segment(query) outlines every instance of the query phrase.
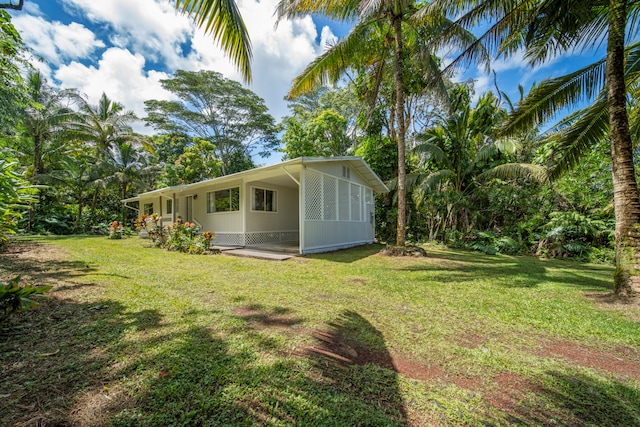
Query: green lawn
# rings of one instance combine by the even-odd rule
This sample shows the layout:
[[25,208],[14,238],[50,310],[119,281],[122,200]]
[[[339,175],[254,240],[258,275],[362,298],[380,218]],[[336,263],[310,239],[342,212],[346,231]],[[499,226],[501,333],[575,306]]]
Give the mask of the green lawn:
[[547,425],[640,426],[640,308],[619,303],[610,298],[612,267],[523,257],[493,256],[427,246],[428,258],[392,258],[379,255],[379,245],[276,262],[226,256],[186,255],[149,248],[149,242],[135,238],[117,241],[90,237],[24,239],[0,258],[0,278],[21,273],[35,284],[54,284],[53,297],[37,310],[16,316],[0,332],[0,415],[0,424],[127,426],[246,425],[370,426],[377,425]]

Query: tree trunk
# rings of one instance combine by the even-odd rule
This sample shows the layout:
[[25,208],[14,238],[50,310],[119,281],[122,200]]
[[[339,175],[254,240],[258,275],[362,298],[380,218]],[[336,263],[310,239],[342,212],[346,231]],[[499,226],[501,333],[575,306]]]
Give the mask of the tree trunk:
[[76,219],[72,233],[77,234],[81,221],[82,217],[83,207],[83,199],[80,195],[78,198],[77,196],[78,204],[78,215]]
[[40,135],[35,135],[34,138],[33,166],[33,176],[36,177],[44,173],[44,166],[42,160],[42,143]]
[[[125,224],[126,208],[124,203],[122,203],[121,213],[122,217],[122,221],[121,222],[124,227]],[[122,190],[122,200],[126,199],[126,195],[127,183],[123,183]]]
[[401,16],[394,16],[392,21],[395,34],[395,79],[396,101],[396,115],[398,130],[397,134],[398,152],[398,172],[397,195],[398,204],[397,235],[396,244],[399,246],[405,246],[406,242],[406,191],[405,136],[406,130],[404,112],[403,73],[403,53],[402,26]]
[[617,295],[630,298],[640,292],[640,203],[634,169],[632,143],[626,106],[626,90],[624,74],[624,52],[626,17],[626,0],[610,0],[610,11],[606,71],[607,93],[609,116],[615,215],[616,220],[615,233],[616,259],[616,270],[614,276],[614,288]]

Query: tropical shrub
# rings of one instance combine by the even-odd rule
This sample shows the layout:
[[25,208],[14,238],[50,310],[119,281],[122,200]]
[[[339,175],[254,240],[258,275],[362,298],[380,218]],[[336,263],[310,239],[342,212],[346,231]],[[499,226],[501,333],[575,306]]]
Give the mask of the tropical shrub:
[[152,247],[157,247],[164,248],[171,251],[176,251],[184,253],[199,254],[215,252],[211,250],[211,244],[215,237],[215,233],[211,231],[207,231],[200,234],[198,226],[194,223],[177,221],[170,226],[163,227],[161,224],[162,217],[155,213],[150,215],[146,214],[142,215],[136,219],[135,226],[138,231],[146,231],[152,242]]
[[166,246],[169,251],[176,251],[193,254],[202,254],[210,251],[211,241],[213,240],[214,236],[213,232],[209,231],[202,234],[203,235],[198,234],[199,228],[195,223],[185,222],[186,223],[175,222],[169,229],[169,238]]
[[162,217],[155,213],[151,214],[144,214],[135,219],[134,224],[138,232],[145,231],[151,240],[153,247],[165,247],[167,243],[169,235],[168,231],[162,225]]
[[34,299],[45,297],[44,293],[49,291],[52,287],[50,286],[44,286],[36,287],[19,285],[21,277],[17,276],[7,282],[0,282],[0,310],[2,313],[2,317],[0,317],[0,323],[6,319],[10,314],[35,308],[39,305]]
[[608,224],[605,220],[594,219],[575,211],[567,212],[551,212],[549,221],[543,226],[544,233],[534,248],[537,255],[545,255],[551,257],[575,257],[588,258],[592,247],[605,247],[611,242],[613,235],[613,224]]
[[123,224],[116,220],[115,220],[110,224],[109,237],[111,239],[121,239],[124,237],[125,233],[125,229],[123,225]]

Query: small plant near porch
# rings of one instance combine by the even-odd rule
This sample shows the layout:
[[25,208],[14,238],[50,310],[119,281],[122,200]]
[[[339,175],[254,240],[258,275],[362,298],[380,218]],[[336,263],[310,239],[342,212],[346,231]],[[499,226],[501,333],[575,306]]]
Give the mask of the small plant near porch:
[[151,214],[144,214],[136,219],[135,224],[138,231],[146,231],[152,243],[152,247],[164,248],[170,251],[175,251],[192,254],[218,253],[220,252],[211,248],[212,241],[215,240],[215,233],[211,231],[207,231],[200,233],[200,227],[194,223],[178,221],[169,226],[162,227],[162,217],[155,213]]

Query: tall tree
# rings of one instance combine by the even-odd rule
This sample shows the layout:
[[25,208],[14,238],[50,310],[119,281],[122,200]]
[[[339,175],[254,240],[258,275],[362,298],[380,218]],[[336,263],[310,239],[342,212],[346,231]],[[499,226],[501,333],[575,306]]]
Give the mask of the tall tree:
[[15,124],[15,118],[19,116],[19,110],[27,104],[27,95],[26,86],[21,73],[22,68],[28,65],[24,59],[23,55],[25,49],[20,35],[11,22],[11,17],[6,11],[0,11],[0,133],[11,133]]
[[64,148],[67,139],[60,136],[68,130],[70,121],[76,114],[70,106],[71,101],[75,96],[75,90],[64,90],[58,91],[47,85],[45,80],[39,72],[32,72],[27,76],[29,105],[21,114],[15,148],[25,156],[31,156],[31,164],[28,176],[36,180],[48,170],[47,165],[45,161],[47,157],[52,158],[53,153]]
[[[480,5],[464,0],[450,3],[435,2],[459,17],[459,22],[470,25],[489,20],[491,24],[479,40],[487,43],[497,54],[508,55],[522,48],[531,65],[540,64],[560,54],[578,49],[590,49],[606,43],[606,59],[569,75],[549,81],[535,89],[521,104],[513,119],[509,123],[510,127],[522,129],[528,123],[537,124],[548,120],[558,111],[567,106],[575,107],[586,99],[595,103],[593,107],[573,115],[562,123],[559,146],[587,147],[602,130],[607,129],[610,142],[616,223],[616,272],[614,276],[615,292],[622,296],[638,295],[640,290],[640,200],[634,171],[632,146],[627,109],[627,78],[633,77],[637,55],[633,56],[631,48],[625,53],[625,41],[627,33],[636,34],[639,8],[637,3],[625,0],[599,0],[587,2],[570,2],[555,0],[539,0],[508,5],[501,2]],[[464,52],[456,64],[460,64],[474,57]],[[573,150],[568,157],[570,164],[575,162],[577,151]],[[576,137],[580,142],[567,144],[569,135]]]
[[456,85],[450,91],[450,109],[446,113],[438,115],[435,125],[418,136],[418,144],[413,151],[420,156],[421,161],[420,168],[417,173],[409,175],[408,184],[410,188],[417,186],[416,199],[419,204],[425,197],[435,192],[445,193],[446,208],[440,231],[444,234],[445,227],[450,227],[467,233],[474,224],[472,214],[476,204],[472,199],[478,187],[478,180],[490,175],[518,175],[516,169],[527,170],[519,174],[532,174],[534,166],[508,164],[519,147],[515,140],[499,136],[499,129],[507,114],[499,104],[498,99],[490,92],[482,95],[473,108],[471,104],[470,88],[465,85]]
[[211,71],[194,72],[178,70],[172,78],[160,81],[163,87],[177,96],[181,101],[150,100],[145,102],[148,117],[144,121],[158,130],[170,133],[182,133],[208,141],[215,146],[216,155],[222,162],[222,173],[226,174],[237,171],[233,163],[239,159],[244,159],[255,152],[264,157],[269,156],[271,152],[279,143],[277,139],[277,127],[263,100],[250,90],[242,87],[239,83],[225,78],[219,73]]
[[135,135],[131,126],[137,119],[133,111],[127,111],[122,104],[109,99],[104,92],[96,105],[92,105],[82,98],[78,98],[80,102],[79,114],[72,124],[75,138],[89,144],[94,147],[96,154],[99,158],[105,157],[111,149],[128,140],[139,139],[137,135]]
[[[442,19],[417,15],[418,3],[414,0],[387,0],[381,1],[367,0],[344,2],[333,2],[326,0],[281,0],[277,8],[279,18],[290,18],[311,13],[322,14],[332,19],[357,22],[348,35],[333,46],[314,61],[295,79],[289,95],[292,97],[327,82],[336,82],[348,68],[356,64],[369,64],[374,73],[381,77],[389,52],[393,55],[392,65],[395,91],[394,116],[397,130],[395,134],[398,152],[398,186],[397,190],[398,210],[396,243],[400,246],[406,245],[406,131],[404,74],[405,42],[404,36],[405,31],[413,31],[412,35],[417,35],[416,29],[421,27],[423,38],[447,21]],[[393,42],[382,50],[371,48],[378,45],[370,42],[378,34]],[[468,41],[472,36],[465,32],[459,32],[457,36]],[[424,59],[431,59],[431,55],[421,52]]]
[[[145,174],[153,173],[160,169],[155,165],[151,165],[148,160],[149,154],[140,146],[130,141],[118,141],[108,152],[108,157],[105,164],[108,165],[109,174],[106,179],[107,182],[111,182],[119,191],[119,195],[121,200],[126,198],[135,191],[146,191],[151,189],[145,187]],[[123,224],[126,220],[126,207],[122,203],[121,212],[121,218]]]

